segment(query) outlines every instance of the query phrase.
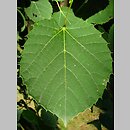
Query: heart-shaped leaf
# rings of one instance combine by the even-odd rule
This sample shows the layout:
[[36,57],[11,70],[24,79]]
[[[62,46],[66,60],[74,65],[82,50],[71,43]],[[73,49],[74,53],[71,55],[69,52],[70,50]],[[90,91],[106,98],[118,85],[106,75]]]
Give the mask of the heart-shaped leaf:
[[38,22],[30,32],[22,54],[21,67],[20,71],[26,85],[27,85],[29,93],[41,104],[43,105],[45,109],[49,110],[55,114],[64,121],[65,126],[70,119],[71,119],[79,113],[90,107],[101,97],[103,92],[105,88],[111,72],[111,56],[110,51],[107,46],[107,42],[102,38],[101,34],[102,33],[95,29],[93,25],[82,20],[74,16],[71,10],[65,8],[65,11],[56,13],[55,12],[51,20],[45,20]]

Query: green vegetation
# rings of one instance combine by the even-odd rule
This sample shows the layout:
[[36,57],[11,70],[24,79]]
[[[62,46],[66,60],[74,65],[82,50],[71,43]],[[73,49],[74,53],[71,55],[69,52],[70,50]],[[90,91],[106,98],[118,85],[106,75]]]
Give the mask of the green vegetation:
[[[65,130],[63,129],[72,130],[74,129],[79,130],[97,130],[105,129],[112,130],[113,128],[113,73],[112,68],[114,39],[114,26],[113,21],[114,15],[113,11],[114,5],[114,0],[105,1],[101,0],[94,1],[86,0],[79,1],[75,0],[66,1],[61,0],[57,1],[53,0],[23,1],[18,0],[17,15],[18,13],[17,37],[18,45],[17,49],[18,63],[18,80],[17,119],[17,128],[25,130],[40,130],[44,129],[49,130]],[[93,113],[97,113],[94,116]]]

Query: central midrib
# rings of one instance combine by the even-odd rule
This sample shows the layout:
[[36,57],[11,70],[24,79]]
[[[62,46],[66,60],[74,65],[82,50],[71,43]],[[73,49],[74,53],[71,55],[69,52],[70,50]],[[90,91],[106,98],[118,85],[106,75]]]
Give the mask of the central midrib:
[[66,45],[65,32],[66,28],[64,27],[62,28],[63,32],[63,38],[64,48],[63,52],[64,50],[64,79],[65,93],[65,109],[64,118],[65,126],[67,124],[66,115],[66,102],[67,92],[66,94],[67,89],[66,91],[67,87],[66,74],[66,66],[67,68],[66,63]]

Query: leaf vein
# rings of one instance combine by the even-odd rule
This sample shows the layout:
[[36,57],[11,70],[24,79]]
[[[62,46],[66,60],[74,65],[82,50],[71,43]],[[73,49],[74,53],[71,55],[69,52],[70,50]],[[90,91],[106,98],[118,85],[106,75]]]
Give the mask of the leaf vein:
[[60,31],[56,33],[56,34],[52,36],[50,40],[47,42],[46,43],[44,46],[34,58],[27,68],[24,70],[22,71],[25,71],[32,65],[35,60],[40,54],[48,45],[62,30],[60,30]]
[[92,53],[81,43],[73,36],[69,33],[70,32],[66,30],[66,31],[68,34],[68,36],[69,34],[71,38],[75,41],[77,42],[75,43],[77,43],[86,51],[91,55],[100,63],[105,67],[106,67],[101,60],[100,60]]

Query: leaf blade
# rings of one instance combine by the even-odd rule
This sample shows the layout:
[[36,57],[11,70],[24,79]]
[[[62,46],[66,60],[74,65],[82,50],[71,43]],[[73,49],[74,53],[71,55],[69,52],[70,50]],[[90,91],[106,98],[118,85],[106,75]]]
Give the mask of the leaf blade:
[[37,1],[32,1],[30,7],[26,8],[25,11],[28,17],[34,21],[35,22],[37,22],[44,19],[50,19],[52,14],[52,9],[51,5],[48,0],[39,0]]
[[86,21],[91,23],[98,24],[103,24],[107,22],[113,18],[114,16],[114,0],[109,0],[109,5],[103,10],[88,18]]
[[[80,19],[75,17],[72,12],[69,12],[67,18],[69,22],[65,25],[65,18],[63,13],[59,12],[54,14],[52,20],[44,20],[39,22],[35,25],[33,30],[29,34],[29,38],[25,44],[25,48],[22,55],[23,55],[21,62],[21,75],[23,76],[25,83],[28,86],[29,92],[32,96],[48,110],[54,113],[63,120],[65,125],[67,125],[68,121],[80,112],[84,111],[85,109],[89,108],[101,97],[107,83],[107,81],[111,72],[111,57],[110,52],[107,46],[107,42],[101,37],[101,33],[97,30],[89,23],[87,23]],[[31,52],[32,56],[27,54]],[[67,11],[63,11],[65,15]],[[102,49],[104,52],[103,54]]]

